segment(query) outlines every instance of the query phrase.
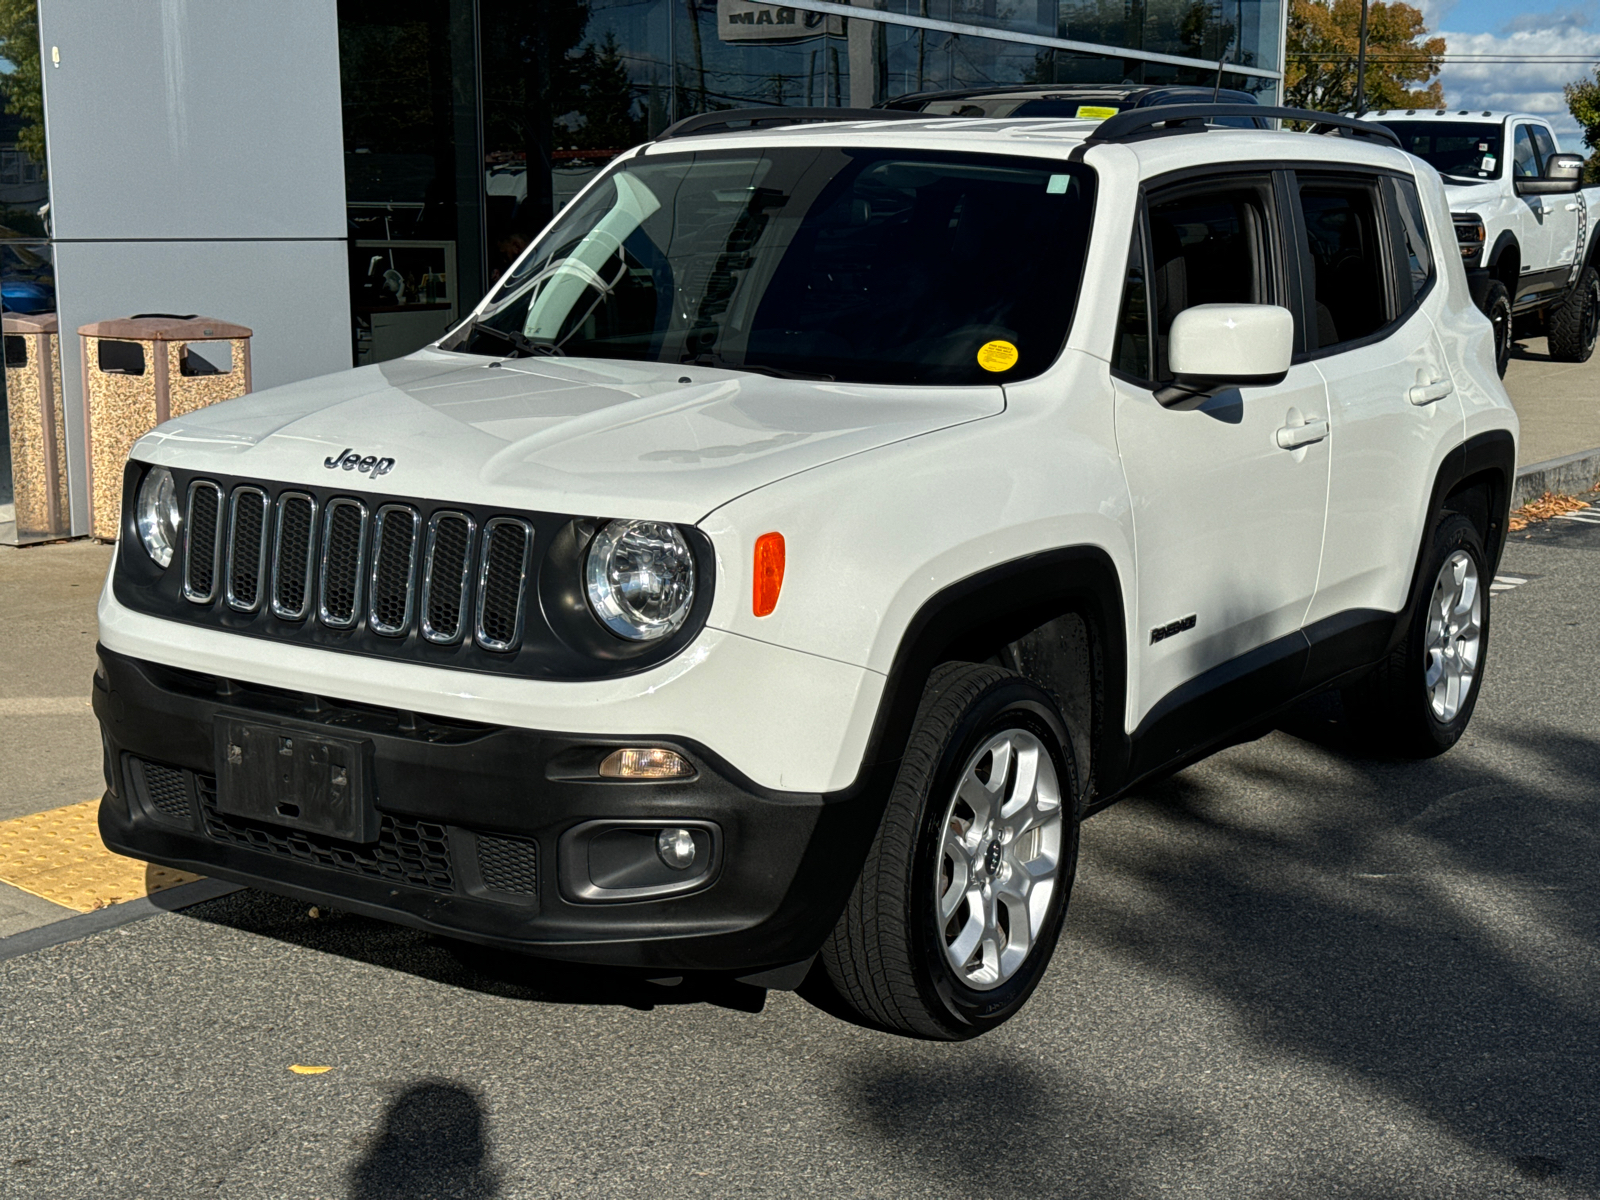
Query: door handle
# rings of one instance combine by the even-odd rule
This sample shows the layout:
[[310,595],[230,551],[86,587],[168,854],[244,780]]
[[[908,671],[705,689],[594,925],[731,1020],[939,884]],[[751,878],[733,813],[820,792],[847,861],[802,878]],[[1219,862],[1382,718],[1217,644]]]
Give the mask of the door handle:
[[1565,206],[1565,210],[1569,212],[1575,212],[1580,210],[1581,205],[1577,203],[1569,203]]
[[1280,427],[1276,434],[1277,445],[1282,449],[1293,450],[1325,439],[1329,432],[1328,421],[1319,419],[1308,419],[1304,425]]
[[1409,402],[1416,406],[1424,406],[1442,400],[1454,392],[1453,383],[1447,379],[1427,384],[1419,384],[1410,388],[1408,394]]

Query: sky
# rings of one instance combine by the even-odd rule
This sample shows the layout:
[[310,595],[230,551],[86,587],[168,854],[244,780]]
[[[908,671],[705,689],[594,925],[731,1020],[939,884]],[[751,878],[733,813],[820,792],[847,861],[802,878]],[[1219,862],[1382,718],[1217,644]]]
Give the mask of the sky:
[[1547,116],[1556,130],[1564,149],[1585,153],[1578,127],[1568,112],[1562,93],[1562,84],[1583,77],[1593,78],[1595,65],[1600,63],[1600,0],[1552,5],[1550,0],[1420,0],[1429,30],[1444,35],[1449,53],[1563,54],[1573,57],[1592,56],[1588,66],[1572,63],[1543,63],[1495,64],[1447,63],[1440,74],[1448,108],[1516,110]]

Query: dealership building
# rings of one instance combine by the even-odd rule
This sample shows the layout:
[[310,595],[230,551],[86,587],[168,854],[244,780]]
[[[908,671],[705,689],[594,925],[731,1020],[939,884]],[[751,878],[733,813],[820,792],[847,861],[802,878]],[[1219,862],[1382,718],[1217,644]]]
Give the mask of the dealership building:
[[[0,278],[7,323],[7,436],[0,441],[0,543],[88,534],[97,429],[90,397],[87,326],[141,313],[193,314],[248,331],[249,381],[254,390],[403,355],[438,337],[467,313],[547,220],[616,154],[694,113],[757,106],[868,107],[916,92],[1026,84],[1221,84],[1275,103],[1282,90],[1287,0],[803,0],[782,5],[716,0],[38,0],[38,42],[20,25],[0,35],[0,83],[10,110],[0,122]],[[39,478],[43,446],[61,493],[47,528],[14,517],[13,478]],[[53,335],[60,360],[42,378],[27,348]]]

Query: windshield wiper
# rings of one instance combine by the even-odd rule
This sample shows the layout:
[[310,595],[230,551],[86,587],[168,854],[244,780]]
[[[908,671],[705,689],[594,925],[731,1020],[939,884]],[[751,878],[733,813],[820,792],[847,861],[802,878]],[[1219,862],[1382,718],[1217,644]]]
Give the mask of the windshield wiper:
[[763,364],[729,363],[716,353],[703,353],[694,360],[694,365],[708,366],[731,370],[762,374],[777,378],[806,381],[834,382],[836,377],[830,374],[792,371]]
[[480,333],[485,333],[506,342],[526,356],[563,356],[563,353],[555,343],[536,341],[518,332],[499,329],[480,320],[473,321],[468,330],[469,339]]

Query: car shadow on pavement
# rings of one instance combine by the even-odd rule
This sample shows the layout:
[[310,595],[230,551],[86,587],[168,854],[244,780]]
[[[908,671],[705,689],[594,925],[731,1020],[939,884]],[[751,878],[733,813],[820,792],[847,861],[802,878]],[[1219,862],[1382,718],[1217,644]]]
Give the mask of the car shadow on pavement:
[[1225,1011],[1254,1052],[1331,1071],[1334,1078],[1356,1080],[1365,1105],[1402,1104],[1455,1143],[1503,1164],[1507,1188],[1547,1179],[1587,1196],[1600,1188],[1600,1147],[1591,1124],[1600,1091],[1600,890],[1593,885],[1600,854],[1600,739],[1527,719],[1477,724],[1468,738],[1506,752],[1398,763],[1354,754],[1335,695],[1291,711],[1270,743],[1213,759],[1144,789],[1085,827],[1086,854],[1097,885],[1074,902],[1067,936],[1162,979],[1163,985]]
[[486,1200],[502,1194],[497,1173],[486,1162],[485,1118],[477,1095],[462,1086],[441,1080],[426,1080],[411,1085],[388,1102],[381,1129],[360,1160],[350,1170],[348,1200],[415,1200],[419,1197],[457,1197]]
[[660,1006],[704,1004],[747,1014],[759,1014],[765,1007],[766,990],[720,975],[677,975],[551,961],[462,942],[359,915],[308,907],[305,903],[248,889],[183,910],[183,915],[458,988],[530,1003],[570,1005],[606,1005],[648,1011]]

